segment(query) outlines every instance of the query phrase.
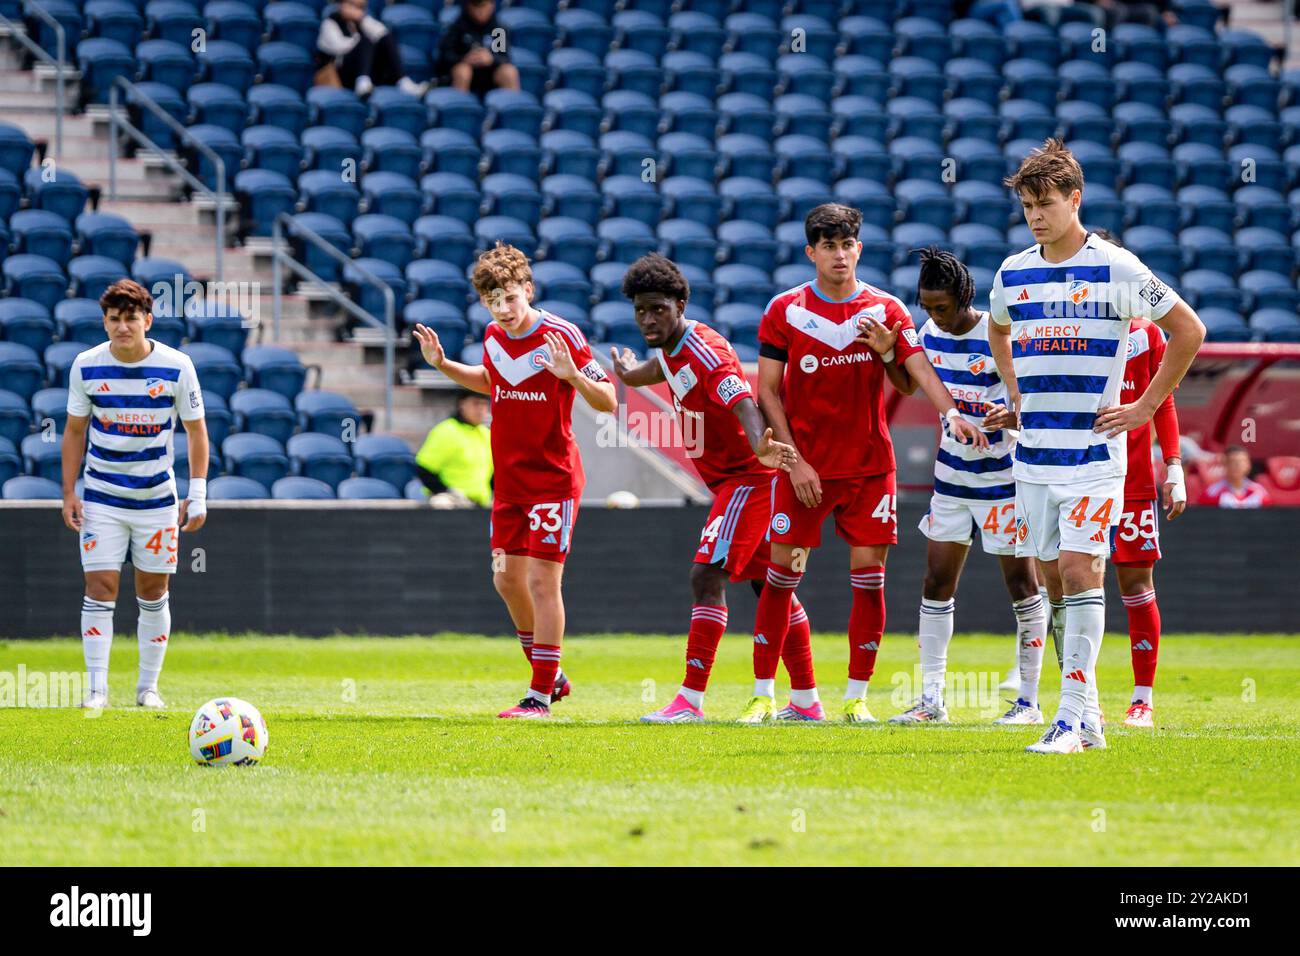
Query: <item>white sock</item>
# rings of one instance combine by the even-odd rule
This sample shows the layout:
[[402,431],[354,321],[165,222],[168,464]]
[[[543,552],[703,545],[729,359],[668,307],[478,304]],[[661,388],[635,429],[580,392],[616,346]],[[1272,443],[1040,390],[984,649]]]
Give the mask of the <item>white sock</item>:
[[137,686],[137,694],[150,689],[157,690],[157,681],[162,669],[170,637],[171,623],[169,596],[165,593],[160,599],[153,601],[136,598],[139,609],[138,625],[139,661],[139,672]]
[[1036,706],[1044,650],[1047,637],[1047,620],[1044,604],[1040,596],[1035,595],[1012,604],[1017,623],[1017,634],[1019,653],[1020,699]]
[[1133,691],[1132,702],[1141,702],[1146,703],[1149,707],[1153,703],[1153,688],[1148,686],[1135,686]]
[[775,697],[775,679],[755,679],[754,686],[753,696]]
[[702,709],[705,695],[705,692],[692,689],[682,686],[679,690],[679,695],[681,696],[697,709]]
[[[1064,659],[1060,703],[1056,719],[1077,730],[1089,707],[1089,687],[1095,695],[1095,671],[1105,626],[1105,601],[1103,588],[1096,588],[1065,596],[1065,616]],[[1091,728],[1099,730],[1101,725],[1088,721]]]
[[1081,722],[1091,730],[1098,733],[1102,732],[1102,717],[1100,708],[1098,688],[1094,669],[1088,676],[1088,682],[1084,709]]
[[794,705],[801,708],[810,708],[819,701],[818,691],[815,687],[807,689],[790,689],[790,702]]
[[849,679],[847,683],[846,690],[844,696],[844,700],[861,699],[866,699],[868,691],[868,681]]
[[551,699],[551,695],[542,693],[529,688],[527,692],[526,696],[537,700],[549,706]]
[[946,670],[948,647],[952,637],[954,628],[955,599],[944,601],[934,601],[922,598],[919,615],[919,636],[922,683],[922,696],[925,701],[935,703],[942,702],[946,683]]
[[107,693],[107,678],[113,632],[115,602],[103,602],[83,596],[83,605],[81,615],[81,631],[83,643],[83,657],[89,681],[89,690],[93,693]]

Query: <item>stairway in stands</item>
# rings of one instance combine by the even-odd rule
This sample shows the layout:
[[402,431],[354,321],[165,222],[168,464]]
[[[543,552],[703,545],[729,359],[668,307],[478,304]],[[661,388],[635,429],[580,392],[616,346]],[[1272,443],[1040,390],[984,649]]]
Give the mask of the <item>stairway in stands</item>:
[[[142,233],[152,234],[151,253],[182,261],[198,280],[215,279],[215,206],[209,199],[185,200],[181,181],[158,159],[144,151],[129,159],[119,156],[117,167],[118,199],[109,200],[109,121],[106,107],[91,107],[87,113],[63,117],[63,164],[88,186],[102,189],[99,210],[124,216]],[[339,321],[338,308],[322,294],[306,293],[284,295],[279,343],[296,350],[304,364],[321,368],[319,387],[348,396],[360,410],[375,412],[374,430],[394,433],[417,449],[431,425],[450,413],[452,401],[448,390],[399,384],[394,389],[392,426],[385,427],[383,349],[378,345],[335,342],[334,331]],[[13,40],[0,41],[0,120],[20,125],[34,141],[47,143],[46,158],[54,159],[56,100],[53,70],[40,65],[34,70],[22,70],[21,48]],[[224,281],[259,283],[260,327],[250,335],[249,344],[272,343],[272,266],[269,240],[224,250]],[[239,211],[233,199],[227,209],[227,229],[234,235]],[[70,81],[65,93],[68,104],[76,102],[77,83]],[[397,367],[402,368],[405,358],[404,347],[398,346]],[[308,387],[316,387],[315,375],[309,375]]]

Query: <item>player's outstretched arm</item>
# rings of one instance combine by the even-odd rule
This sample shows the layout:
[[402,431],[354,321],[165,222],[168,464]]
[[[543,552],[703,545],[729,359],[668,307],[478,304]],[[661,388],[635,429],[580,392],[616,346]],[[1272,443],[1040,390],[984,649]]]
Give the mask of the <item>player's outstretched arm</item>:
[[754,400],[747,397],[739,400],[732,409],[740,422],[756,458],[766,467],[778,469],[789,472],[797,459],[793,445],[775,440],[773,428],[765,426],[763,416]]
[[69,415],[66,421],[61,448],[63,504],[62,515],[66,526],[70,529],[79,532],[82,526],[82,503],[76,493],[76,482],[81,472],[86,444],[89,416],[77,416]]
[[209,464],[209,439],[204,418],[182,421],[188,438],[190,479],[188,498],[180,504],[178,519],[182,531],[187,532],[195,531],[202,527],[206,520],[206,480]]
[[638,362],[636,355],[630,349],[624,348],[621,352],[615,347],[611,347],[610,352],[614,371],[619,380],[628,387],[645,387],[666,381],[661,364],[655,359]]
[[903,362],[907,371],[934,406],[947,421],[949,430],[954,438],[964,444],[972,444],[979,448],[987,448],[988,442],[986,434],[961,417],[947,388],[934,371],[924,350],[913,353]]
[[[617,394],[613,383],[602,377],[599,381],[589,377],[578,368],[563,336],[556,332],[546,332],[544,337],[550,352],[550,356],[543,355],[541,361],[543,366],[558,378],[569,383],[593,409],[599,412],[615,413],[618,407]],[[591,359],[590,364],[593,369],[599,370],[599,364]]]
[[883,323],[867,317],[859,326],[857,341],[869,346],[879,355],[889,380],[898,391],[908,396],[915,392],[918,384],[907,372],[905,367],[894,360],[894,349],[899,333],[899,325],[891,329]]
[[461,386],[475,392],[486,395],[491,393],[491,386],[486,368],[481,365],[467,365],[447,359],[437,333],[418,323],[412,331],[420,345],[423,357],[433,367]]
[[1185,302],[1179,301],[1166,315],[1153,321],[1168,334],[1168,339],[1163,360],[1144,393],[1133,403],[1099,409],[1093,432],[1105,432],[1108,438],[1133,429],[1149,422],[1161,404],[1169,396],[1188,370],[1205,338],[1205,328],[1198,316]]

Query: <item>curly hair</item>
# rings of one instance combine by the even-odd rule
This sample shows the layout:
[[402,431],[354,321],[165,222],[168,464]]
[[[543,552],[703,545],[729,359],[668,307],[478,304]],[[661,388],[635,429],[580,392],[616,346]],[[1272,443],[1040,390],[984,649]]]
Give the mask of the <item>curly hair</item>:
[[858,209],[838,203],[826,203],[811,209],[805,220],[805,234],[808,245],[815,246],[823,239],[840,239],[848,237],[856,239],[860,234],[862,223],[862,214]]
[[113,310],[125,312],[143,312],[147,314],[151,313],[154,301],[150,292],[140,284],[130,279],[123,278],[110,285],[102,294],[99,300],[99,305],[104,315]]
[[478,257],[470,280],[479,296],[485,296],[495,289],[504,289],[513,284],[531,283],[533,279],[528,259],[522,251],[498,240],[494,248],[486,250]]
[[950,292],[956,301],[958,310],[962,311],[970,306],[974,297],[974,283],[968,268],[954,255],[935,246],[929,246],[912,252],[920,252],[920,271],[918,281],[918,294],[921,289]]
[[622,288],[623,295],[630,299],[641,293],[660,293],[674,300],[687,301],[690,293],[689,283],[676,264],[659,253],[649,253],[639,258],[630,265],[623,277]]
[[1061,139],[1048,138],[1042,147],[1035,149],[1024,159],[1015,173],[1003,180],[1005,185],[1017,193],[1025,193],[1036,198],[1044,197],[1054,190],[1068,196],[1076,189],[1082,190],[1084,186],[1084,176],[1082,168]]

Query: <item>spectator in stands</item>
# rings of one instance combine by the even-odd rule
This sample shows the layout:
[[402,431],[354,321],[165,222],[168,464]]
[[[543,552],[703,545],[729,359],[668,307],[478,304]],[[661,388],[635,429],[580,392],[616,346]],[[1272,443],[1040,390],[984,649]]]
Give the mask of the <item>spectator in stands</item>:
[[493,88],[518,90],[520,86],[518,69],[510,62],[504,43],[505,32],[495,17],[495,0],[461,0],[461,13],[441,37],[436,58],[435,73],[441,84],[472,92],[481,99]]
[[1108,30],[1121,23],[1133,23],[1156,27],[1177,25],[1178,19],[1172,8],[1172,0],[1141,0],[1137,3],[1126,0],[1081,0],[1098,8],[1104,15],[1104,25]]
[[1272,502],[1267,490],[1249,477],[1252,469],[1251,459],[1245,449],[1239,446],[1230,446],[1225,450],[1224,457],[1225,476],[1208,487],[1201,496],[1200,504],[1225,508],[1257,508],[1269,506]]
[[341,0],[336,10],[323,20],[318,36],[316,85],[338,86],[355,91],[359,97],[367,97],[375,86],[395,86],[413,96],[422,97],[430,84],[415,82],[405,75],[396,39],[385,24],[366,13],[367,0]]
[[491,408],[487,396],[465,390],[458,394],[456,412],[430,430],[416,457],[416,473],[431,495],[435,506],[448,507],[490,506],[492,502],[492,482],[493,468],[489,429],[486,423]]

